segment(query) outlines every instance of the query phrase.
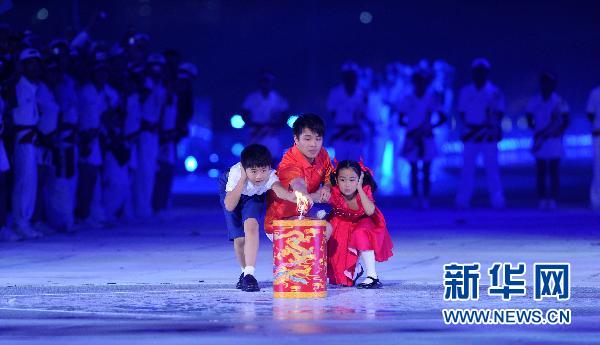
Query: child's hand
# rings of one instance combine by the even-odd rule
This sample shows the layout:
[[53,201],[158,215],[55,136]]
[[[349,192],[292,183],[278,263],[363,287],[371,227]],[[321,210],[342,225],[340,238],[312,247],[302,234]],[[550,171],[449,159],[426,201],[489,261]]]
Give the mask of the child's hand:
[[313,199],[310,195],[305,195],[305,196],[308,200],[309,204],[308,209],[312,208],[312,207],[314,204],[315,203]]
[[331,196],[331,191],[329,187],[330,186],[323,186],[320,190],[320,200],[318,200],[322,203],[324,203],[328,202]]
[[364,172],[361,172],[361,174],[358,181],[358,188],[362,189],[363,188]]
[[245,183],[247,180],[247,175],[245,170],[242,166],[240,170],[241,170],[240,181],[241,183]]

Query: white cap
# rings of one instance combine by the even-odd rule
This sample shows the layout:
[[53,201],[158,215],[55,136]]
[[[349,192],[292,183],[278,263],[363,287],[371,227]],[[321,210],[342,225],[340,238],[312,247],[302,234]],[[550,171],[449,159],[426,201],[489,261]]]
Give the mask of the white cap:
[[183,62],[185,63],[181,63],[178,67],[178,77],[183,78],[196,78],[197,76],[197,68],[193,63],[187,62]]
[[41,59],[41,56],[37,49],[30,48],[26,48],[21,52],[19,60],[22,61],[33,58]]
[[166,62],[164,57],[160,54],[156,53],[153,53],[148,56],[147,61],[148,64],[157,64],[164,65]]
[[491,64],[490,63],[487,59],[483,58],[478,58],[474,59],[471,65],[472,68],[485,67],[483,68],[489,69],[491,68]]

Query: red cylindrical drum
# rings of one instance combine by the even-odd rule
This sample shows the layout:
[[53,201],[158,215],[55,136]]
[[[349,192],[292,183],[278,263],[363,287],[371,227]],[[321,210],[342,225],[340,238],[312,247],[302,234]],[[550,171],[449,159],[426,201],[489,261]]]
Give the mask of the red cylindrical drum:
[[322,220],[303,219],[275,220],[273,226],[274,283],[273,281],[274,298],[308,298],[327,297],[327,273],[326,240],[325,235],[327,222]]

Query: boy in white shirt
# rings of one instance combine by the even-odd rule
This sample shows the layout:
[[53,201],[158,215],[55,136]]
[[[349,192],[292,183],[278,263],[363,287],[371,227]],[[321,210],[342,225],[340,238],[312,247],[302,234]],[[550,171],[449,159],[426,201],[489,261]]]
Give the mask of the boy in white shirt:
[[278,197],[289,201],[296,202],[294,193],[284,189],[272,167],[272,159],[270,151],[263,145],[253,144],[246,147],[241,154],[241,162],[236,164],[226,173],[222,174],[219,180],[219,190],[221,205],[224,211],[229,240],[234,241],[234,249],[242,270],[236,287],[248,292],[259,291],[258,283],[254,276],[255,266],[259,243],[259,225],[264,217],[267,191],[272,188]]

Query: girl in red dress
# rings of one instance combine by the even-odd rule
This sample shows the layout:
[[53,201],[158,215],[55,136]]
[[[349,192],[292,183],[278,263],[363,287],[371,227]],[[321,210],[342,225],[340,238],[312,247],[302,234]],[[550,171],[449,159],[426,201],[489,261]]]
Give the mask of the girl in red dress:
[[329,283],[347,286],[354,286],[355,282],[354,276],[355,266],[360,258],[366,270],[366,279],[356,287],[367,289],[381,288],[382,284],[378,278],[375,267],[375,261],[382,262],[387,261],[392,255],[393,244],[387,229],[385,220],[383,215],[374,203],[373,193],[377,187],[370,170],[360,163],[353,161],[345,160],[338,164],[332,180],[333,187],[331,191],[330,203],[333,209],[329,217],[334,232],[328,242],[328,273]]

